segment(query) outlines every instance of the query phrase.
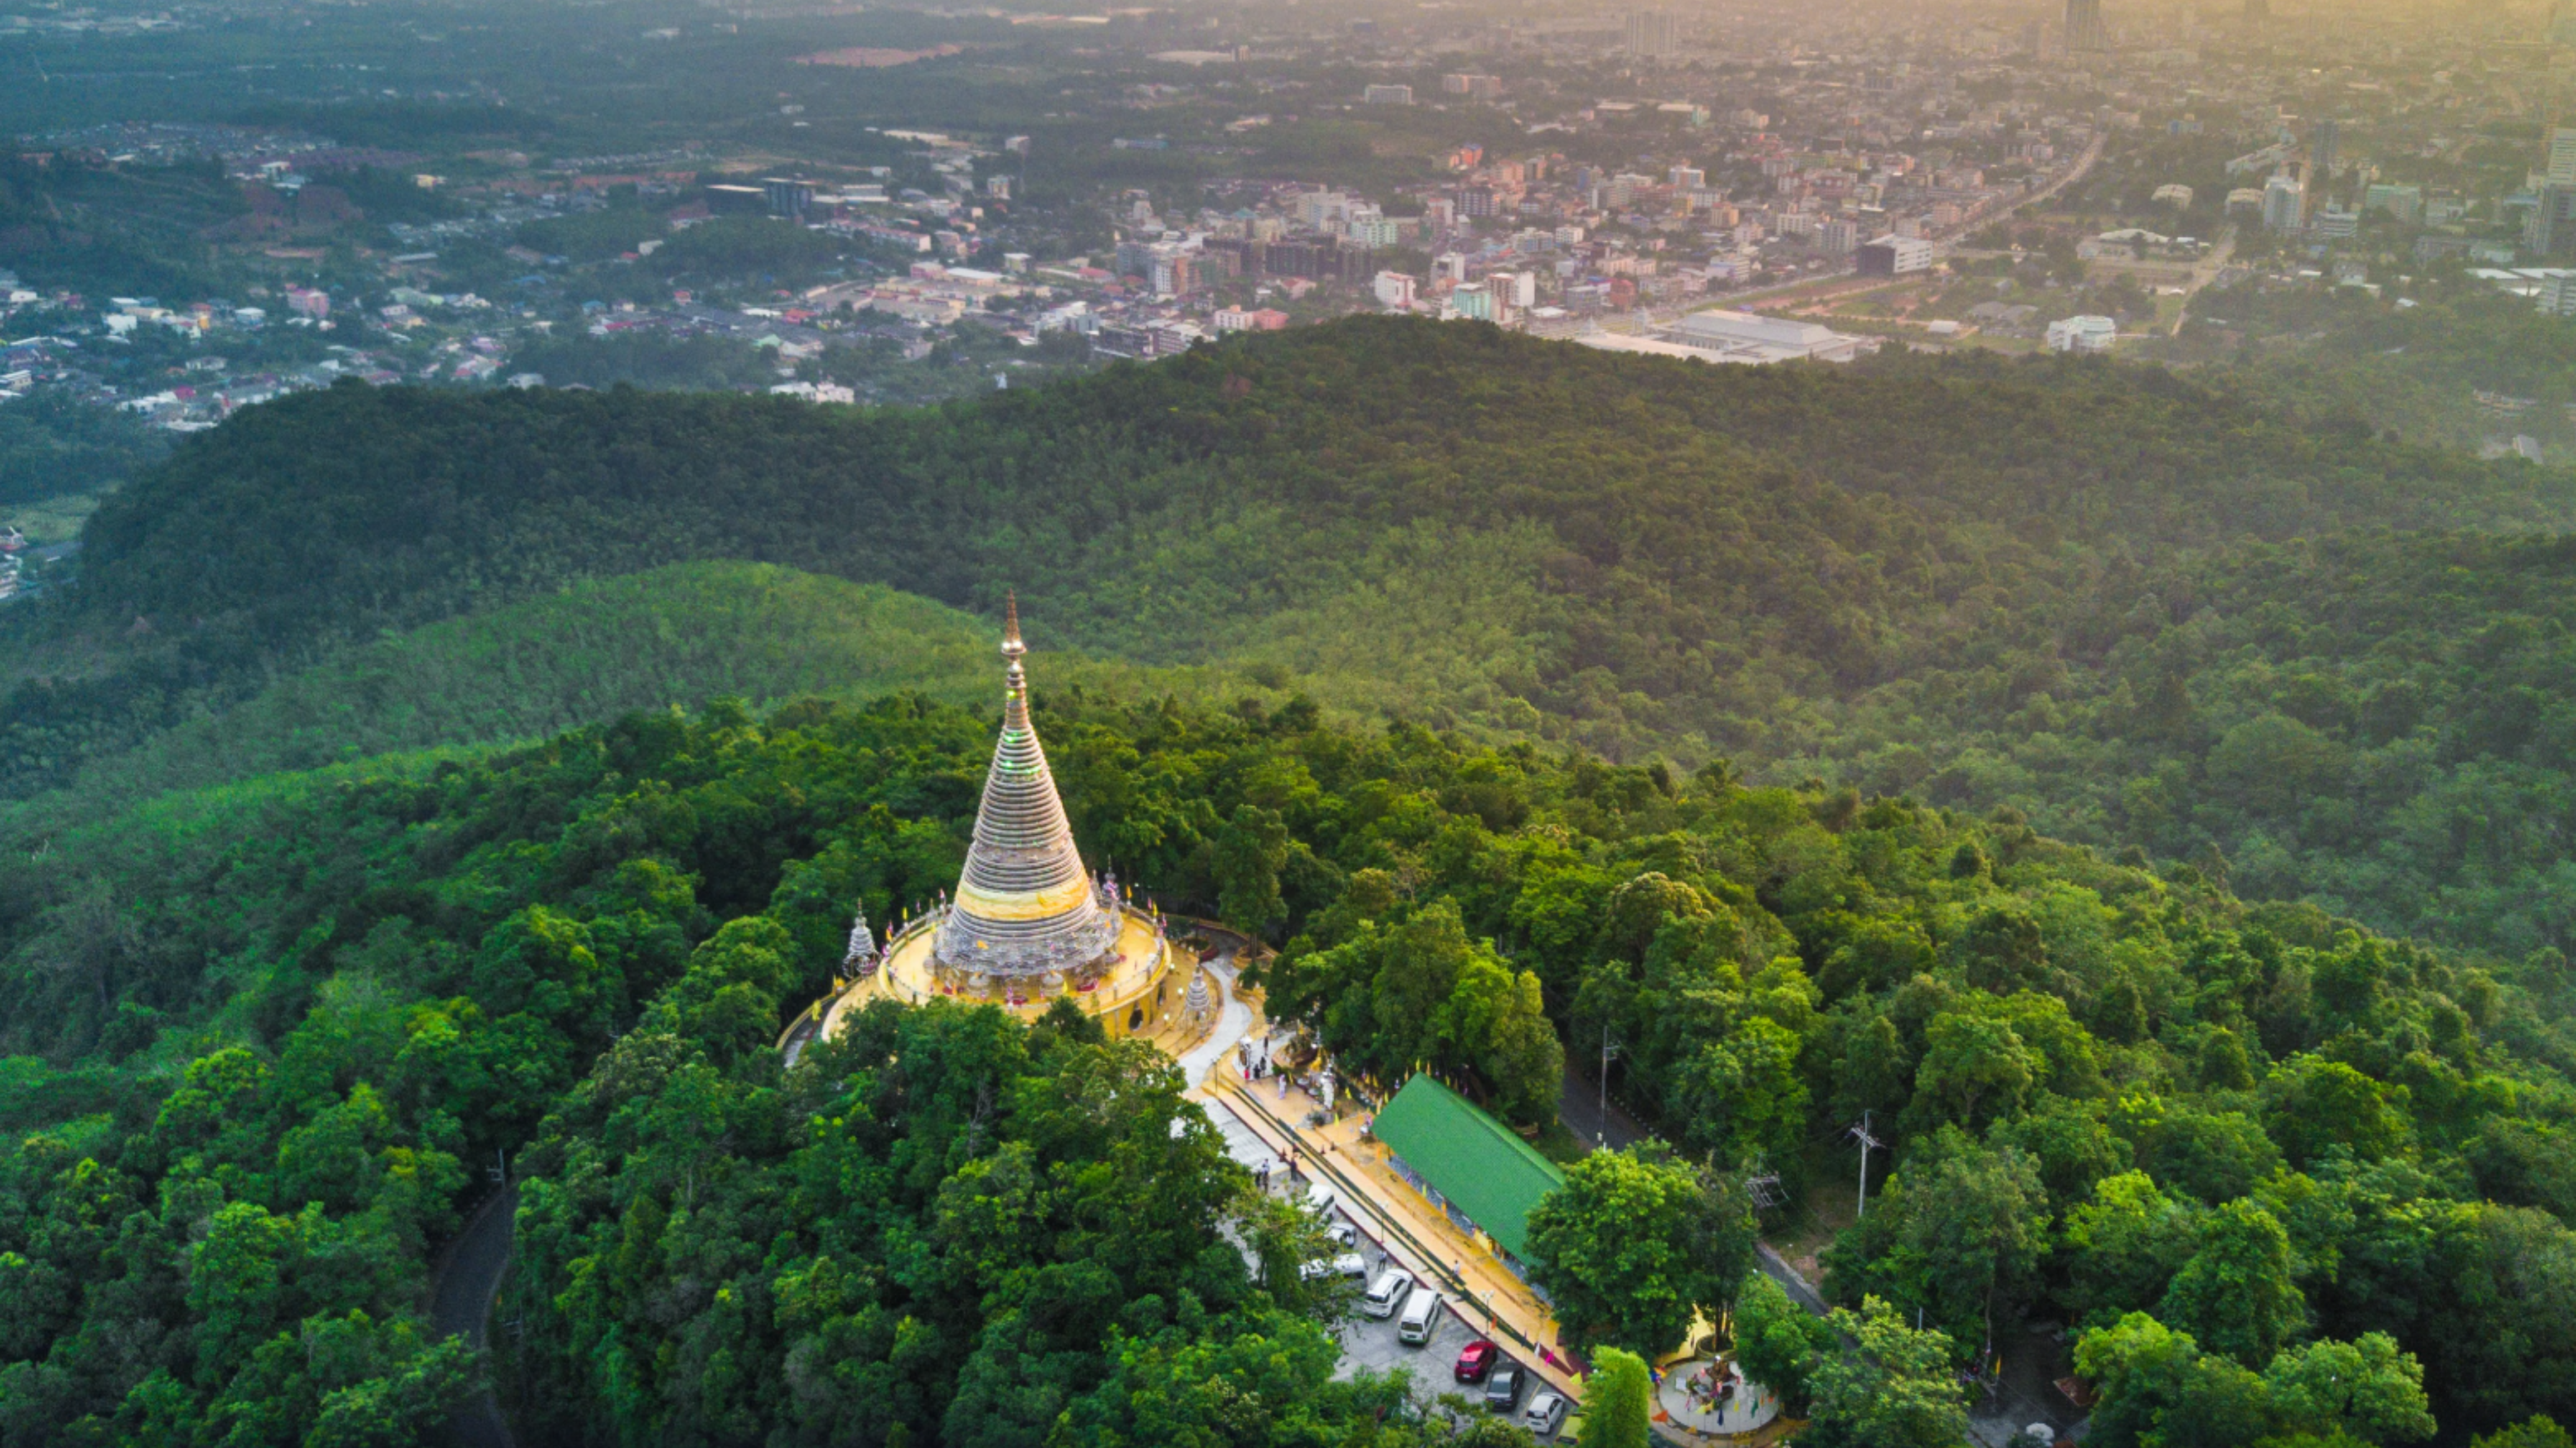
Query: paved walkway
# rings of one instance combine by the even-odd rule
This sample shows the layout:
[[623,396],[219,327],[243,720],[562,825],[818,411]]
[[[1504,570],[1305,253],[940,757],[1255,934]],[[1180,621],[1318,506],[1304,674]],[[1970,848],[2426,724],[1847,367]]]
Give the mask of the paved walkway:
[[819,1036],[824,1018],[820,1011],[810,1011],[800,1016],[790,1029],[781,1046],[784,1066],[792,1069],[797,1063],[803,1051]]
[[1234,951],[1229,947],[1207,961],[1206,967],[1220,989],[1222,1005],[1216,1024],[1204,1041],[1178,1057],[1189,1086],[1196,1089],[1205,1081],[1211,1069],[1251,1033],[1257,1014],[1251,1005],[1237,996],[1235,989],[1237,970]]

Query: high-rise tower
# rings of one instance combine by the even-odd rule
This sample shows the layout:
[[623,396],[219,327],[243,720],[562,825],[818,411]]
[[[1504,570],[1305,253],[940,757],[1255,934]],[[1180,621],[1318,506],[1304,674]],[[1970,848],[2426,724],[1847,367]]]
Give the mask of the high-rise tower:
[[2576,186],[2576,127],[2561,125],[2553,128],[2545,161],[2545,179],[2550,184],[2565,186]]
[[1630,11],[1625,18],[1626,50],[1635,59],[1666,59],[1678,52],[1678,33],[1676,16],[1669,10]]
[[1116,906],[1104,898],[1114,887],[1094,884],[1083,866],[1037,733],[1029,719],[1021,637],[1014,596],[1008,606],[1002,653],[1007,662],[1003,725],[980,804],[972,842],[956,893],[937,929],[933,955],[939,966],[977,976],[1020,979],[1081,971],[1111,951],[1120,929]]
[[2069,51],[2106,51],[2109,47],[2100,8],[2100,0],[2066,0],[2065,17],[2065,41]]

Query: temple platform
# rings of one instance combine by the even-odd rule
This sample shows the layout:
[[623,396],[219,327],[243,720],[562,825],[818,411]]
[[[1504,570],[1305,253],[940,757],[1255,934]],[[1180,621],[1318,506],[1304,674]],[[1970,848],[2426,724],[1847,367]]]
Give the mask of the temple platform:
[[880,998],[916,1005],[938,998],[999,1007],[1025,1022],[1035,1020],[1060,998],[1067,998],[1100,1023],[1112,1038],[1149,1037],[1176,1057],[1213,1023],[1189,1021],[1183,1008],[1189,982],[1200,966],[1195,954],[1157,931],[1154,919],[1133,908],[1121,910],[1114,965],[1096,976],[1075,975],[1050,988],[1038,979],[990,979],[978,986],[969,975],[935,966],[931,955],[938,916],[919,917],[888,941],[878,970],[848,985],[824,1006],[819,1035],[829,1037],[848,1013]]

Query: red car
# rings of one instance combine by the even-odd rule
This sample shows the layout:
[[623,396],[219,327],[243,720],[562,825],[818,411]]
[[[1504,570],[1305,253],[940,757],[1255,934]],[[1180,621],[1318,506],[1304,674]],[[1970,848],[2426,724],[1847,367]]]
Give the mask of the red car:
[[1477,1383],[1483,1381],[1500,1358],[1498,1346],[1489,1340],[1478,1340],[1467,1345],[1457,1358],[1453,1371],[1454,1379],[1460,1383]]

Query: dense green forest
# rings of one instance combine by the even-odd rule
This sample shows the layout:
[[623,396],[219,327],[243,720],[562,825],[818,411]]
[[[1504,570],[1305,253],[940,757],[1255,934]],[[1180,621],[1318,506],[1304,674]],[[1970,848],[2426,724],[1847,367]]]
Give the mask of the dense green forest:
[[[1,621],[0,786],[18,796],[117,773],[131,749],[380,634],[686,558],[757,558],[988,611],[1014,585],[1056,636],[1105,659],[1227,665],[1337,705],[1500,738],[1538,737],[1623,760],[1731,758],[1751,779],[1826,779],[1981,812],[2009,805],[2052,836],[2199,865],[2256,898],[2305,898],[2377,925],[2509,954],[2568,949],[2576,882],[2562,878],[2550,843],[2568,821],[2558,544],[2576,501],[2569,474],[2388,441],[2354,419],[2255,407],[2157,370],[2067,362],[1894,358],[1852,369],[1708,369],[1621,358],[1464,327],[1358,319],[934,409],[854,412],[758,398],[538,392],[472,396],[347,387],[258,409],[193,442],[98,518],[77,590]],[[504,737],[470,730],[403,739],[417,745]]]
[[[556,1438],[590,1441],[1445,1442],[1386,1380],[1332,1384],[1331,1304],[1291,1285],[1313,1224],[1252,1202],[1161,1064],[1057,1019],[1029,1033],[973,1010],[886,1011],[784,1072],[768,1040],[833,969],[850,908],[882,918],[953,880],[992,731],[989,715],[905,697],[637,715],[499,754],[385,759],[167,797],[65,835],[0,883],[8,1154],[0,1164],[0,1434],[147,1443],[406,1441],[474,1380],[470,1359],[422,1340],[417,1305],[428,1250],[470,1198],[468,1164],[523,1146],[522,1265],[508,1289],[504,1400]],[[1693,1159],[1802,1173],[1809,1136],[1869,1106],[1900,1151],[1881,1203],[1828,1259],[1861,1352],[1784,1329],[1772,1344],[1828,1434],[1870,1443],[1891,1384],[1942,1382],[2026,1314],[2075,1322],[2106,1391],[2105,1441],[2247,1441],[2182,1435],[2216,1383],[2233,1426],[2341,1428],[2378,1443],[2576,1414],[2576,1184],[2566,1172],[2576,997],[2563,965],[2499,966],[2365,934],[2305,906],[2242,906],[2194,871],[2166,879],[1997,821],[1841,790],[1788,791],[1396,726],[1354,731],[1306,705],[1132,703],[1065,688],[1038,705],[1077,835],[1157,895],[1279,932],[1272,998],[1355,1063],[1421,1061],[1510,1116],[1550,1114],[1555,1040],[1622,1039],[1623,1085]],[[1616,1293],[1578,1336],[1620,1341]]]
[[[916,691],[957,704],[991,695],[990,634],[969,617],[914,596],[759,564],[710,561],[573,584],[565,590],[381,639],[276,682],[234,709],[191,719],[0,813],[0,837],[27,844],[169,793],[411,750],[542,737],[624,712],[727,696],[774,702],[798,695]],[[1063,659],[1067,679],[1134,673]]]
[[[1534,1265],[1588,1348],[1664,1347],[1678,1305],[1736,1295],[1754,1224],[1741,1176],[1820,1171],[1818,1144],[1866,1109],[1896,1151],[1870,1215],[1824,1256],[1840,1337],[1746,1285],[1748,1347],[1834,1443],[1939,1442],[1972,1372],[2029,1320],[2072,1323],[2105,1443],[2239,1443],[2300,1431],[2390,1444],[2576,1418],[2576,1098],[2566,870],[2573,478],[2394,442],[2355,422],[2248,406],[2142,368],[1910,358],[1836,371],[1640,364],[1466,327],[1359,321],[913,412],[814,407],[759,397],[340,388],[255,409],[181,446],[102,507],[73,585],[2,615],[0,918],[0,1442],[405,1442],[478,1383],[485,1366],[424,1334],[422,1284],[496,1149],[527,1174],[497,1385],[523,1424],[583,1441],[1489,1442],[1421,1411],[1403,1381],[1333,1382],[1335,1300],[1297,1279],[1315,1224],[1249,1195],[1162,1067],[1059,1018],[1030,1033],[970,1011],[886,1012],[786,1071],[766,1043],[830,974],[851,908],[883,920],[953,880],[991,736],[986,611],[1013,586],[1051,645],[1039,714],[1082,845],[1165,899],[1271,934],[1270,1000],[1363,1074],[1427,1067],[1525,1127],[1554,1117],[1566,1054],[1618,1043],[1617,1086],[1672,1147],[1587,1158],[1536,1224]],[[1645,1233],[1692,1267],[1676,1280],[1597,1271]]]
[[2046,631],[2000,619],[1992,631],[2033,640],[2023,651],[1997,649],[1976,666],[1934,669],[1864,693],[1822,721],[1801,765],[1883,792],[1913,791],[1938,802],[2016,805],[2047,834],[2196,861],[2253,898],[2304,899],[2396,929],[2518,954],[2572,948],[2561,836],[2569,817],[2570,647],[2576,544],[2560,535],[2368,537],[2245,547],[2176,568],[2110,575]]

